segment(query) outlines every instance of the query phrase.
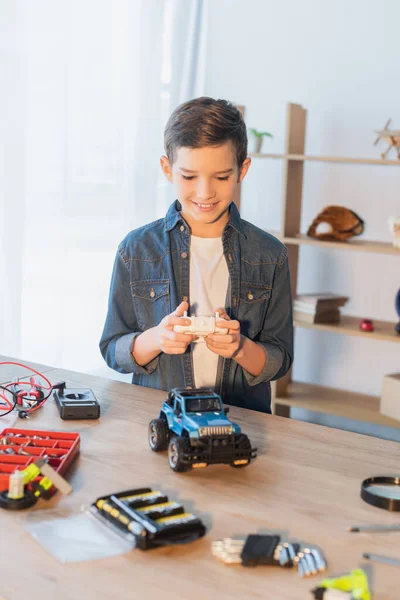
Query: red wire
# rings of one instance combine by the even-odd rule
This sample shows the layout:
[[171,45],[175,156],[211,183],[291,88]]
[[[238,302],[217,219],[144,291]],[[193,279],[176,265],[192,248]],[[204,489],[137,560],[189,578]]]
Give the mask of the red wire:
[[[49,392],[53,389],[51,382],[42,374],[34,369],[28,366],[21,363],[8,361],[4,362],[0,361],[0,365],[13,365],[17,366],[22,367],[34,373],[46,381],[49,387],[39,384],[35,386],[45,390],[49,390]],[[25,412],[32,412],[43,406],[51,394],[49,393],[47,397],[37,404],[37,406],[25,410]],[[17,385],[30,385],[32,386],[31,382],[19,381]],[[10,408],[11,405],[7,398],[2,394],[0,394],[0,397],[4,399]],[[4,386],[7,388],[17,384],[12,382]],[[4,409],[0,407],[0,410],[6,410]]]
[[[14,362],[0,362],[0,366],[3,365],[14,365],[22,367],[29,370],[37,375],[43,379],[48,383],[49,387],[47,388],[43,386],[38,386],[44,389],[52,390],[52,385],[50,381],[42,374],[34,369],[26,365],[20,363]],[[18,382],[21,383],[30,384],[30,382]]]
[[[0,398],[1,398],[5,401],[8,406],[8,408],[1,406],[0,405],[0,410],[12,410],[14,407],[10,402],[8,398],[1,393],[0,394]],[[6,387],[8,386],[3,386]]]

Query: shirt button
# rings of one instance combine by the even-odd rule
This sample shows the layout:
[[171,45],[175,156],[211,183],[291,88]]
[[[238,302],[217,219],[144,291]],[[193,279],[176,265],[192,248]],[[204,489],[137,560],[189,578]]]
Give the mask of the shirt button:
[[252,300],[254,297],[252,293],[250,292],[252,291],[248,292],[247,297],[249,300]]
[[192,388],[192,386],[186,386],[186,389],[191,390]]
[[185,228],[182,224],[182,226],[180,226],[180,230],[182,233],[185,229]]
[[154,289],[151,289],[150,293],[150,297],[153,298],[154,298],[156,294],[155,293]]
[[187,253],[185,252],[184,251],[181,255],[181,257],[185,259],[187,257]]
[[188,301],[188,297],[187,296],[183,296],[182,299],[182,301],[186,301],[187,302]]

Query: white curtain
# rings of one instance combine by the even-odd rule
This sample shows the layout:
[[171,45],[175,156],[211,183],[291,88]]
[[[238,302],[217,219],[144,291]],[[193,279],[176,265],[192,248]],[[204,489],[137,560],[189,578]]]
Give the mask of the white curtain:
[[173,193],[160,175],[159,158],[163,151],[163,130],[169,114],[178,103],[202,94],[206,3],[199,0],[2,0],[0,16],[0,77],[2,89],[0,96],[0,275],[2,283],[0,298],[0,353],[24,359],[92,373],[111,374],[99,355],[98,342],[104,322],[111,270],[117,245],[129,230],[162,216],[173,198]]

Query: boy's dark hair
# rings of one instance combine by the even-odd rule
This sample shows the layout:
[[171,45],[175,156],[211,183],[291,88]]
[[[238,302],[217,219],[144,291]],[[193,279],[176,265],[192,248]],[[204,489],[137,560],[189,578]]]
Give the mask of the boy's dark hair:
[[238,168],[239,170],[247,156],[247,137],[246,126],[241,113],[237,107],[231,102],[221,99],[216,100],[209,97],[201,97],[186,102],[178,106],[171,115],[167,123],[164,134],[164,141],[165,151],[171,165],[174,161],[176,149],[181,147],[196,148],[208,146],[217,146],[231,140],[235,149]]

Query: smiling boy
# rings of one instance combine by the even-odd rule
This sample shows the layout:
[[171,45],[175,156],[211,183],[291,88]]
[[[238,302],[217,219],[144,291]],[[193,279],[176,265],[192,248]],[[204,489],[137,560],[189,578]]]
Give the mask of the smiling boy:
[[[164,137],[166,154],[160,160],[164,175],[173,184],[177,200],[170,207],[166,217],[130,232],[119,246],[112,275],[108,311],[99,347],[109,367],[123,373],[133,373],[132,383],[159,389],[211,387],[221,395],[225,403],[270,413],[270,381],[282,377],[290,368],[293,357],[293,333],[290,282],[287,251],[284,245],[274,237],[242,219],[233,201],[237,187],[248,171],[251,161],[247,154],[246,127],[240,112],[231,102],[204,97],[189,101],[177,107],[167,123]],[[223,321],[216,323],[228,329],[228,334],[209,334],[203,342],[188,334],[174,332],[174,325],[190,323],[183,315],[186,310],[190,316],[211,316],[218,312]]]

